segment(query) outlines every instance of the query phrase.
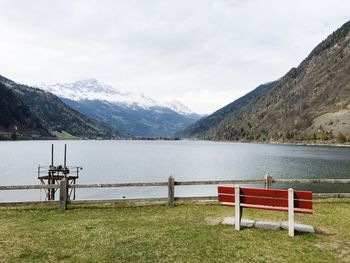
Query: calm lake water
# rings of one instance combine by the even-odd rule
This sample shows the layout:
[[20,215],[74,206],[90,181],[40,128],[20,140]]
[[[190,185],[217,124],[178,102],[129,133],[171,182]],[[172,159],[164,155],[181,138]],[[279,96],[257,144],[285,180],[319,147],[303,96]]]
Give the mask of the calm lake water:
[[[19,142],[0,142],[0,185],[31,184],[38,184],[37,173],[38,165],[50,165],[50,159],[51,143],[55,144],[55,165],[62,164],[64,144],[68,146],[67,165],[84,167],[77,183],[145,182],[150,181],[166,181],[171,174],[178,180],[250,179],[262,179],[266,173],[270,173],[275,178],[350,178],[350,148],[342,148],[318,146],[299,146],[241,143],[194,141],[21,141]],[[147,188],[89,189],[77,189],[77,199],[91,199],[118,198],[165,197],[167,193],[166,187],[149,187]],[[0,201],[44,200],[45,196],[43,191],[39,190],[26,191],[19,190],[15,191],[0,191]],[[216,186],[185,186],[175,188],[176,196],[216,195]],[[298,189],[308,189],[319,192],[350,192],[349,186],[339,185],[293,185]],[[286,188],[291,185],[273,185],[274,188]]]

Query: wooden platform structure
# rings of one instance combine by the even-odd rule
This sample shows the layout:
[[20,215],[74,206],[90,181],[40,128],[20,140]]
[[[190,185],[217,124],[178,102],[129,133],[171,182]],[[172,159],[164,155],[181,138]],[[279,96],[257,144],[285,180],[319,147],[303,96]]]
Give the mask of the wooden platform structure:
[[[55,184],[59,185],[61,180],[66,179],[68,184],[75,185],[76,181],[79,177],[79,171],[82,170],[82,167],[71,166],[67,166],[67,146],[65,143],[64,150],[64,164],[56,166],[54,164],[54,146],[52,143],[51,154],[51,166],[38,166],[38,178],[43,185],[55,185]],[[45,200],[51,201],[55,200],[55,194],[58,188],[44,188],[45,192],[46,192],[46,196]],[[71,188],[68,194],[69,200],[75,200],[76,194],[75,188]]]

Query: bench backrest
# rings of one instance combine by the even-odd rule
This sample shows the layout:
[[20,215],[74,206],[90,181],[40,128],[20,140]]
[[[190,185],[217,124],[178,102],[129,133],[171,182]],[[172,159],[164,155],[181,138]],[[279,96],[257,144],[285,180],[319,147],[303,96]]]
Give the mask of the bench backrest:
[[[288,211],[288,190],[273,189],[257,188],[248,188],[240,187],[239,191],[240,193],[240,205],[243,207],[269,210]],[[307,213],[312,214],[312,191],[294,191],[294,211],[298,213]],[[218,186],[218,201],[222,203],[220,204],[234,206],[235,200],[235,187],[223,186]]]

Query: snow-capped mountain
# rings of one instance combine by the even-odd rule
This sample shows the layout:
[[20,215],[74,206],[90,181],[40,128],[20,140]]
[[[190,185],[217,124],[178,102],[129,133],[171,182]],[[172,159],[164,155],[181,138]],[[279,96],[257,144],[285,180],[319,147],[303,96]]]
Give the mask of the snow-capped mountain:
[[38,88],[43,89],[55,94],[60,97],[76,101],[83,100],[94,100],[107,101],[113,103],[122,104],[129,107],[137,106],[146,109],[153,107],[166,107],[180,114],[184,115],[195,114],[188,107],[175,100],[167,101],[163,103],[147,97],[142,94],[133,92],[120,92],[111,86],[99,81],[95,79],[87,79],[85,80],[81,80],[71,83],[58,83],[50,85],[47,85],[43,83],[38,86]]
[[37,88],[43,89],[52,93],[60,97],[67,105],[84,114],[99,121],[104,122],[110,126],[123,132],[137,136],[169,136],[173,135],[199,119],[201,116],[193,112],[186,106],[175,100],[164,102],[159,102],[153,99],[147,97],[142,94],[133,92],[122,92],[111,86],[93,79],[87,79],[78,81],[71,83],[58,83],[50,85],[40,84]]
[[185,105],[180,102],[175,100],[170,100],[172,101],[166,101],[164,102],[164,106],[165,106],[180,114],[184,115],[188,115],[195,114],[194,112]]

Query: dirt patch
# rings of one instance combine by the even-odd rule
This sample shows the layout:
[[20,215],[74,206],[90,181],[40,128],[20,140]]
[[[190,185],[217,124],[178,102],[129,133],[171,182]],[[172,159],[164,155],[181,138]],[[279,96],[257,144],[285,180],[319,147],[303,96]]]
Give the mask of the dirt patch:
[[316,246],[317,248],[322,249],[328,249],[335,250],[339,248],[340,244],[340,243],[336,241],[331,241],[333,242],[323,243],[317,243]]
[[322,228],[315,228],[315,233],[319,234],[324,235],[330,236],[336,234],[330,230]]
[[205,220],[206,224],[211,225],[220,225],[218,224],[222,223],[223,219],[223,217],[209,217],[205,218]]
[[344,248],[343,244],[341,241],[331,240],[330,242],[324,243],[318,243],[317,242],[316,247],[320,249],[325,249],[332,250],[336,255],[336,256],[344,262],[350,262],[350,254],[348,249],[346,248]]

